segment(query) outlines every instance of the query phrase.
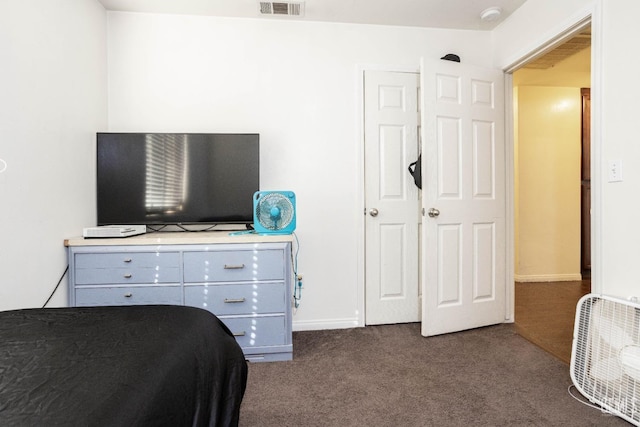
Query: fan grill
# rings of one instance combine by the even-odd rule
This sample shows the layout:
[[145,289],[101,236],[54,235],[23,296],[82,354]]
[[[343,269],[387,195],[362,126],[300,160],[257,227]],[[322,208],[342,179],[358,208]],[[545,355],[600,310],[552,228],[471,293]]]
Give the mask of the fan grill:
[[571,364],[571,377],[577,389],[592,402],[636,425],[640,425],[640,306],[634,303],[614,298],[590,294],[581,299],[577,308]]
[[[256,207],[256,213],[261,224],[266,228],[272,230],[279,230],[287,227],[293,219],[294,207],[290,200],[278,193],[271,193],[263,196],[258,203]],[[274,208],[278,208],[278,216],[274,216],[272,212]]]

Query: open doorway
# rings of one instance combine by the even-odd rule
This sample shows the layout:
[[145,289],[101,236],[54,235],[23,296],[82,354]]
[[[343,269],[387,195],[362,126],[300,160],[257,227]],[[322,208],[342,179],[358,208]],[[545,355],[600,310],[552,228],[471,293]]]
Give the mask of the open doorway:
[[589,213],[589,195],[586,191],[589,175],[589,135],[585,135],[584,122],[589,123],[589,103],[585,104],[584,91],[590,87],[591,39],[590,28],[585,28],[581,32],[543,56],[532,61],[513,73],[514,115],[514,159],[515,275],[515,322],[518,333],[568,363],[570,359],[575,307],[579,298],[591,290],[588,267],[590,267],[590,235],[584,212]]

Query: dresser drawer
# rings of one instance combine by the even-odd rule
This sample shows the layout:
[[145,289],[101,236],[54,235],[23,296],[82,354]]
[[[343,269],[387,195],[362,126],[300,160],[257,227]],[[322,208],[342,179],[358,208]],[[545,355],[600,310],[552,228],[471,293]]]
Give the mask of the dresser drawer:
[[75,281],[78,285],[101,284],[138,284],[171,283],[180,283],[180,269],[177,267],[136,268],[97,268],[75,269]]
[[235,315],[256,313],[260,314],[269,313],[283,313],[286,305],[285,294],[285,286],[283,282],[277,283],[243,284],[213,285],[186,285],[184,291],[185,305],[197,307],[206,309],[219,316],[226,315]]
[[239,345],[244,348],[264,346],[284,345],[286,341],[285,338],[285,315],[280,316],[254,317],[242,317],[220,318],[227,326],[234,335]]
[[133,268],[146,267],[152,268],[159,267],[178,267],[180,264],[180,256],[178,252],[133,252],[119,253],[82,253],[76,254],[74,260],[76,269],[95,268],[118,268],[129,267]]
[[275,280],[284,280],[283,252],[278,250],[259,250],[253,251],[240,250],[236,251],[184,252],[184,282],[219,282],[242,281]]
[[181,291],[181,286],[153,286],[115,287],[102,286],[95,288],[75,288],[75,295],[76,306],[93,306],[116,305],[150,305],[163,304],[178,305],[182,304]]

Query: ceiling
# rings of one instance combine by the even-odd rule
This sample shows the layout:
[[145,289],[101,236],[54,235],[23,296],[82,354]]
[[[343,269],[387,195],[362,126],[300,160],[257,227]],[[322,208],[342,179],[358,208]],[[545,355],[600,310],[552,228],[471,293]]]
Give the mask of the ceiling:
[[547,69],[553,67],[560,62],[586,49],[591,47],[591,31],[590,27],[575,36],[542,56],[535,59],[529,62],[525,65],[525,68],[534,69]]
[[[490,31],[523,4],[527,0],[305,0],[277,1],[272,3],[300,3],[300,16],[266,15],[260,13],[260,1],[256,0],[98,0],[108,11],[118,11],[199,15],[264,19],[277,19],[404,26]],[[500,8],[501,14],[496,19],[483,21],[479,18],[482,12],[495,7]]]

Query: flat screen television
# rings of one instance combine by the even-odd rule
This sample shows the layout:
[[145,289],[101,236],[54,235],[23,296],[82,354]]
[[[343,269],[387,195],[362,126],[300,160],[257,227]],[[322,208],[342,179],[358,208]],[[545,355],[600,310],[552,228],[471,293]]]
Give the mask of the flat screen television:
[[135,225],[216,224],[249,224],[253,222],[253,194],[259,190],[259,134],[147,133],[97,133],[97,225]]

